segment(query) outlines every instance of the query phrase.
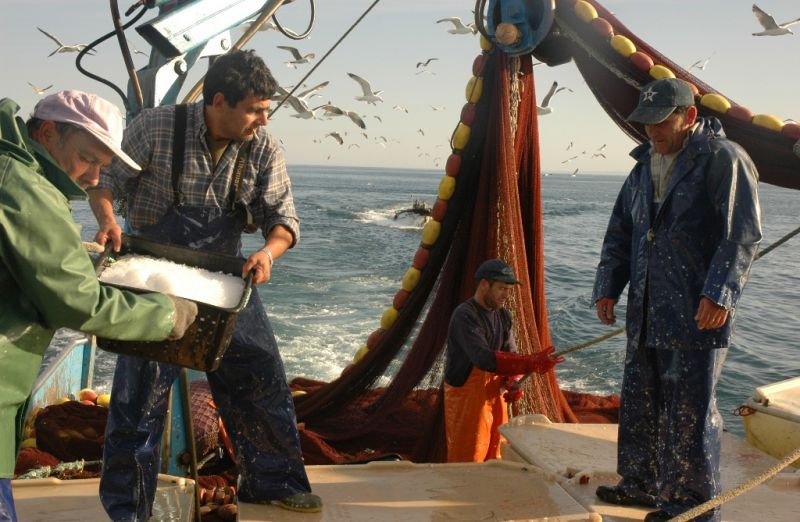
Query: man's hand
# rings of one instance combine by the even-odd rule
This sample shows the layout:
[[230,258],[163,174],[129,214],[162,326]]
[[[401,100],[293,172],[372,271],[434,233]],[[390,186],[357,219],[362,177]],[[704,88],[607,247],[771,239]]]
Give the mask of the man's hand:
[[701,297],[697,313],[694,318],[697,322],[697,326],[699,330],[708,330],[719,329],[726,323],[728,316],[728,311],[723,307],[717,304],[707,297]]
[[502,388],[506,390],[503,396],[506,402],[515,402],[521,399],[524,394],[523,388],[519,381],[525,376],[521,374],[510,376],[505,376]]
[[618,300],[605,297],[600,299],[596,302],[597,312],[597,316],[601,323],[608,325],[611,325],[615,323],[616,319],[614,312],[614,308]]
[[267,253],[263,250],[259,250],[248,257],[246,262],[243,267],[242,277],[246,278],[250,271],[254,270],[253,285],[259,285],[270,280],[271,274],[272,263]]
[[95,236],[95,241],[102,246],[105,246],[109,238],[112,242],[114,252],[119,252],[122,240],[121,236],[122,234],[122,228],[115,222],[102,225]]

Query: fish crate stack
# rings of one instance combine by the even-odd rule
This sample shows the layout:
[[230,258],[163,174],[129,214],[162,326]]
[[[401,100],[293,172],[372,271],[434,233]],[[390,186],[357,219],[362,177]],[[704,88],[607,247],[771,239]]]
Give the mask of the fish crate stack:
[[[158,341],[126,341],[97,337],[97,345],[104,350],[207,372],[217,369],[229,344],[239,312],[247,305],[252,289],[252,275],[245,280],[241,279],[245,258],[203,251],[176,245],[161,243],[130,235],[123,235],[120,253],[112,253],[109,248],[96,262],[97,276],[103,284],[136,293],[159,291],[194,301],[198,308],[197,317],[181,339]],[[216,288],[217,294],[210,297],[195,295],[198,290],[202,292],[204,287]],[[164,271],[139,274],[148,264],[151,271],[160,267]],[[118,274],[111,275],[128,260],[129,266]]]

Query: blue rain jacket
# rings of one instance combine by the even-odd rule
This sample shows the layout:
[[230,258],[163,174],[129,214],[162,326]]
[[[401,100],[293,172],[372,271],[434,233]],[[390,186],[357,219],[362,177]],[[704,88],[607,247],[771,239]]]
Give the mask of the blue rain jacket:
[[[606,297],[617,299],[629,282],[626,323],[629,350],[635,350],[645,338],[647,346],[678,350],[728,347],[734,325],[735,308],[744,286],[761,237],[760,212],[757,188],[758,174],[750,158],[739,145],[726,139],[720,123],[716,118],[699,118],[697,127],[676,160],[662,205],[653,204],[653,187],[650,169],[650,143],[641,144],[630,153],[637,163],[621,189],[608,225],[594,286],[593,301]],[[718,330],[699,330],[694,319],[701,296],[705,296],[730,311],[726,324]]]

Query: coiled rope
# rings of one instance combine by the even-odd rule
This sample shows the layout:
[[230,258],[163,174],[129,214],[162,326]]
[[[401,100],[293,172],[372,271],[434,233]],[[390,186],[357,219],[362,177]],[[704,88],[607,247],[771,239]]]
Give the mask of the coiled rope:
[[715,508],[757,486],[773,477],[782,470],[796,461],[800,458],[800,446],[778,463],[755,477],[749,481],[685,512],[668,520],[671,522],[687,522],[711,509]]

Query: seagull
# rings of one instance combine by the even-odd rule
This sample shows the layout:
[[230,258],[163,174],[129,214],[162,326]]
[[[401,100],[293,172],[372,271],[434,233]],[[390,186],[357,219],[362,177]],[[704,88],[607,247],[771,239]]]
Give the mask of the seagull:
[[603,144],[597,149],[595,149],[599,152],[600,152],[604,151],[607,146],[607,144]]
[[547,93],[544,97],[541,106],[537,106],[537,115],[544,115],[552,113],[552,107],[549,106],[550,101],[555,93],[559,92],[562,90],[566,89],[572,92],[571,89],[564,87],[558,88],[558,83],[554,81]]
[[33,89],[37,94],[41,96],[42,95],[48,90],[54,86],[52,84],[42,88],[38,87],[33,84],[29,82],[27,82]]
[[[57,53],[79,52],[84,50],[87,46],[86,44],[74,44],[68,45],[63,43],[55,37],[49,33],[38,27],[36,28],[46,36],[55,42],[59,46],[47,56],[49,57]],[[90,50],[87,54],[95,54],[95,50]]]
[[417,132],[421,134],[423,136],[425,135],[424,131],[421,129],[417,129]]
[[769,14],[760,9],[756,4],[753,4],[752,11],[760,24],[765,30],[757,33],[751,33],[755,36],[778,36],[786,34],[794,34],[788,27],[794,24],[800,22],[800,18],[781,24],[777,24],[774,18]]
[[[277,31],[278,29],[277,25],[271,20],[266,20],[257,31],[264,31],[273,30]],[[248,28],[256,22],[256,18],[248,20],[244,23],[247,24]]]
[[572,173],[570,176],[572,177],[576,177],[577,174],[579,170],[579,168],[576,168]]
[[576,156],[573,156],[561,162],[563,164],[565,164],[573,160],[578,158],[577,154]]
[[430,105],[430,106],[432,110],[437,111],[443,110],[446,108],[443,106],[438,106]]
[[355,97],[356,101],[363,101],[375,105],[379,101],[383,101],[379,95],[384,91],[373,91],[368,81],[357,75],[352,73],[348,73],[349,77],[358,82],[362,89],[364,95]]
[[402,106],[398,105],[394,105],[393,108],[395,110],[407,113],[409,112],[408,109]]
[[565,150],[570,150],[573,146],[574,145],[573,141],[570,141],[569,144]]
[[146,57],[149,57],[148,53],[138,50],[135,46],[131,46],[131,51],[132,49],[133,54],[138,54],[142,55]]
[[[308,99],[314,96],[321,96],[316,92],[328,85],[330,81],[324,81],[317,85],[290,97],[289,96],[289,90],[281,86],[277,86],[276,93],[272,96],[271,100],[281,102],[285,99],[291,104],[296,103],[300,103],[304,108],[308,109]],[[292,98],[297,101],[296,102],[292,102]]]
[[699,60],[695,62],[689,66],[689,69],[696,68],[701,71],[705,70],[705,69],[713,54],[712,55],[708,57],[703,60]]
[[348,150],[349,150],[355,147],[356,148],[360,148],[360,145],[355,143],[353,143],[348,146]]
[[366,125],[360,115],[353,111],[346,111],[332,104],[328,103],[320,107],[325,110],[326,115],[333,116],[346,116],[355,124],[362,129],[366,129]]
[[343,139],[341,135],[337,132],[331,132],[327,134],[326,133],[325,138],[329,136],[333,138],[341,145],[343,144]]
[[377,115],[373,115],[374,118],[378,120],[378,121],[382,123],[382,119],[381,117]]
[[432,61],[438,60],[438,58],[433,57],[435,58],[429,58],[423,62],[417,62],[416,67],[417,68],[423,67],[427,67]]
[[448,17],[439,20],[435,23],[449,22],[453,24],[454,28],[452,29],[448,29],[448,33],[453,34],[473,34],[477,33],[477,29],[473,22],[465,26],[459,17]]
[[309,53],[302,56],[297,48],[289,46],[277,46],[277,48],[285,50],[290,52],[293,56],[294,60],[284,63],[291,68],[296,68],[297,65],[310,63],[311,60],[315,57],[315,53]]
[[593,153],[592,155],[593,159],[595,157],[601,157],[605,159],[606,157],[606,155],[600,152],[596,152],[598,153]]

